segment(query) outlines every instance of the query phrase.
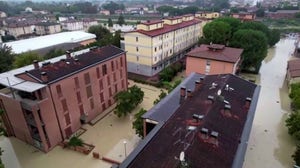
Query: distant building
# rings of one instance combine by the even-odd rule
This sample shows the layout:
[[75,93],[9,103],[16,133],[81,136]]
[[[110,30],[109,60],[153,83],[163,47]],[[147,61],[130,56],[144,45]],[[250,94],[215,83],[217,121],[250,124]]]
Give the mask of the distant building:
[[18,54],[29,51],[33,51],[42,49],[56,45],[66,43],[77,43],[81,45],[87,45],[95,41],[96,36],[93,34],[80,31],[75,31],[71,32],[66,32],[58,33],[50,35],[36,37],[34,38],[21,40],[10,42],[4,43],[8,46],[12,47],[12,51],[17,54]]
[[88,31],[89,27],[93,26],[98,25],[98,24],[97,20],[88,18],[84,18],[82,19],[83,23],[83,29],[84,31]]
[[41,22],[36,24],[35,25],[35,33],[38,35],[47,35],[61,32],[62,28],[61,30],[61,25],[57,23],[49,22]]
[[225,45],[214,44],[208,45],[202,44],[201,46],[194,49],[188,53],[185,55],[187,55],[186,64],[186,74],[187,76],[191,74],[192,72],[196,72],[202,74],[210,75],[219,74],[229,74],[227,73],[235,74],[238,70],[241,63],[241,55],[243,51],[243,49],[227,47],[225,47]]
[[108,10],[100,10],[100,12],[98,13],[105,15],[110,15],[110,11]]
[[95,48],[83,51],[74,55],[72,53],[40,63],[36,62],[32,65],[10,71],[0,74],[0,84],[2,89],[0,91],[0,107],[4,112],[2,118],[9,136],[13,136],[45,152],[47,152],[77,131],[84,123],[88,123],[97,116],[104,113],[106,109],[115,103],[114,95],[121,91],[127,90],[127,82],[126,59],[125,51],[113,46],[107,46],[99,48]]
[[4,18],[8,16],[7,15],[5,12],[0,11],[0,18]]
[[74,31],[80,30],[87,31],[89,27],[94,25],[98,25],[98,22],[96,20],[92,19],[85,18],[81,20],[69,19],[61,22],[62,28],[63,30]]
[[193,15],[183,15],[185,16],[172,17],[161,20],[157,20],[147,21],[137,25],[137,30],[130,32],[124,33],[124,41],[121,41],[121,45],[124,45],[127,52],[127,63],[129,72],[146,76],[152,76],[158,73],[163,69],[169,65],[179,60],[184,57],[184,54],[197,44],[198,40],[202,35],[202,22],[194,17]]
[[238,19],[242,21],[251,21],[255,20],[256,16],[256,14],[254,13],[235,13],[231,14],[231,17]]
[[265,17],[275,19],[281,19],[294,18],[297,13],[300,13],[300,11],[298,10],[278,10],[275,12],[267,12],[265,13]]
[[242,168],[249,138],[255,113],[260,91],[260,87],[254,84],[232,74],[212,75],[204,76],[200,74],[193,73],[168,95],[141,117],[144,119],[144,131],[145,137],[120,165],[114,167],[125,168],[132,168],[141,167],[145,168],[158,167],[177,168],[183,166],[195,168]]
[[287,71],[286,78],[289,84],[296,83],[300,82],[300,59],[297,58],[297,59],[292,60],[288,61],[287,67]]
[[215,19],[220,17],[220,14],[217,12],[211,12],[204,11],[200,12],[197,12],[195,15],[195,17],[203,19]]
[[34,32],[34,26],[35,28],[34,24],[36,23],[28,23],[25,21],[21,21],[17,23],[12,23],[7,26],[7,28],[8,34],[9,34],[17,38],[21,36],[28,35],[32,35]]

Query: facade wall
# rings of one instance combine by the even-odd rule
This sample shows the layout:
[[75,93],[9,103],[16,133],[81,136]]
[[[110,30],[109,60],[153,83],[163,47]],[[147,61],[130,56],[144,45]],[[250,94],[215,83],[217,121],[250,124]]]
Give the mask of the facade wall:
[[[153,37],[145,35],[141,33],[137,32],[126,33],[124,36],[124,41],[125,49],[127,53],[128,71],[130,72],[148,76],[152,76],[159,72],[165,66],[173,61],[168,61],[174,58],[184,52],[189,48],[193,46],[198,42],[198,38],[202,36],[202,22],[197,24],[182,28],[162,34]],[[166,22],[172,24],[171,21],[173,22],[174,20],[164,20],[166,24]],[[182,19],[178,19],[174,21],[180,22]]]
[[[189,57],[188,55],[186,62],[186,74],[187,76],[191,74],[193,72],[197,72],[197,73],[210,75],[219,74],[233,73],[234,65],[233,63],[224,62],[212,60],[205,59],[193,57]],[[210,65],[208,69],[207,67],[207,61],[209,61]]]
[[[50,86],[54,102],[57,112],[64,139],[69,136],[68,131],[74,132],[79,129],[81,125],[81,121],[82,117],[86,119],[85,122],[87,122],[91,120],[95,117],[100,114],[106,109],[114,103],[114,95],[120,91],[127,89],[127,85],[125,61],[125,57],[123,54],[122,58],[124,62],[121,68],[120,57],[117,57],[104,63],[103,63],[71,76]],[[107,65],[107,74],[105,75],[102,74],[102,66]],[[114,62],[114,71],[112,71],[112,67],[111,62]],[[90,78],[90,82],[86,82],[86,78]],[[78,80],[78,85],[76,84],[76,80]]]

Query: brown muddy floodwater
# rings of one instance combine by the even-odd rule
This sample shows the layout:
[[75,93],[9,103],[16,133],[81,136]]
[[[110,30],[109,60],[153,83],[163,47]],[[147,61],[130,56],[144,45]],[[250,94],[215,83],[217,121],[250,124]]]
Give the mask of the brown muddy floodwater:
[[276,47],[269,49],[268,56],[263,62],[257,80],[261,86],[261,90],[259,98],[256,112],[245,158],[244,168],[291,168],[294,163],[291,157],[295,149],[295,142],[289,135],[285,126],[285,121],[290,111],[289,106],[290,101],[288,97],[288,89],[285,80],[287,62],[292,56],[295,40],[293,39],[281,39],[276,46]]

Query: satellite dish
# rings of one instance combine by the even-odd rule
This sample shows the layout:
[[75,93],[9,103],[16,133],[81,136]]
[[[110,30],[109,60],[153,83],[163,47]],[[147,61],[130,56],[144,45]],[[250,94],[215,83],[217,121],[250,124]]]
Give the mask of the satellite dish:
[[217,95],[220,96],[221,95],[221,91],[220,88],[217,92]]
[[179,158],[181,162],[184,162],[185,160],[185,155],[183,150],[180,154],[180,157]]

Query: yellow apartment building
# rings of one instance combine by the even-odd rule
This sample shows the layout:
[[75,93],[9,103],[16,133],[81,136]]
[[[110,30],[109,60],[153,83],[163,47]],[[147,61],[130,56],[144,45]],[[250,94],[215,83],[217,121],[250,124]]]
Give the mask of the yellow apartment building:
[[128,72],[130,72],[146,76],[152,76],[158,73],[165,67],[175,62],[184,57],[185,53],[195,46],[202,35],[202,28],[203,26],[201,21],[193,16],[195,15],[185,15],[178,17],[173,17],[160,20],[156,20],[148,21],[138,24],[135,31],[128,32],[124,34],[124,40],[121,42],[127,52],[127,62]]
[[199,18],[208,19],[215,19],[220,17],[220,14],[217,12],[207,12],[203,11],[201,12],[197,12],[195,15],[195,17]]

